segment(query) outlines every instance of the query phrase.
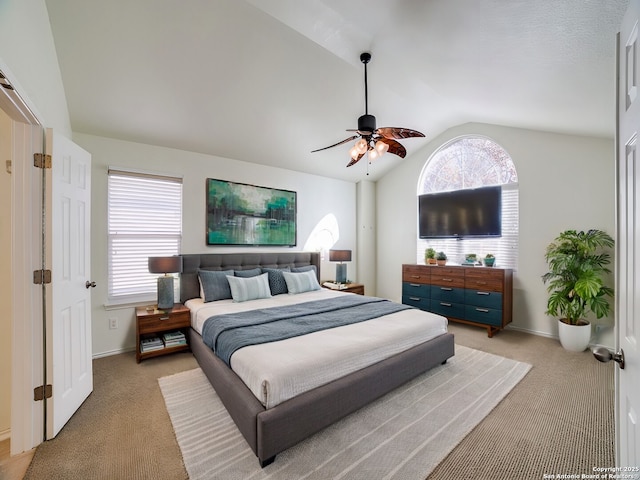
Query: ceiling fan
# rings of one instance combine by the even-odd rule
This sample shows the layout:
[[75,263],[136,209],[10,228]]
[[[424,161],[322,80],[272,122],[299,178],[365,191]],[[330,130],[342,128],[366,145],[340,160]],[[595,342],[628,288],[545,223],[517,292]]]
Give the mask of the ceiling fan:
[[335,147],[354,140],[358,139],[350,151],[351,159],[347,166],[349,167],[355,164],[368,152],[370,161],[381,156],[387,152],[394,154],[402,158],[406,157],[406,149],[396,140],[413,137],[424,137],[425,135],[418,131],[406,128],[392,127],[386,127],[376,128],[376,117],[368,114],[368,97],[367,74],[367,65],[371,59],[371,53],[365,52],[360,55],[360,59],[364,66],[365,104],[365,114],[358,118],[358,129],[349,129],[346,131],[357,132],[357,134],[352,136],[332,145],[312,151],[312,153]]

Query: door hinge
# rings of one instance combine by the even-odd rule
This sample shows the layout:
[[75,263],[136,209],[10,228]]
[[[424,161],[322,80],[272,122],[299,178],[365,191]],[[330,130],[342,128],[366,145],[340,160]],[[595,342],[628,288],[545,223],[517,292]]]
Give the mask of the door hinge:
[[46,284],[50,284],[51,282],[51,270],[35,270],[33,273],[33,283],[39,285]]
[[52,168],[52,159],[51,155],[38,153],[34,153],[34,166],[38,168],[48,169]]
[[34,401],[41,401],[45,399],[46,398],[51,398],[52,396],[52,385],[48,384],[49,385],[42,385],[35,388],[34,389]]

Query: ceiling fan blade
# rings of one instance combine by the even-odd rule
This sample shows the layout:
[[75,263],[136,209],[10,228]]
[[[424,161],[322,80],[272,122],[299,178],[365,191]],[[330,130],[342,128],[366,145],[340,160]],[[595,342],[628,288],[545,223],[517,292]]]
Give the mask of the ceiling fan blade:
[[339,142],[329,146],[311,151],[311,153],[312,153],[324,150],[338,146],[353,140],[359,137],[359,135],[355,135],[353,136],[345,139]]
[[392,139],[388,138],[381,137],[376,140],[385,143],[389,146],[387,153],[394,154],[404,159],[406,155],[406,148],[398,142]]
[[415,137],[424,137],[425,135],[418,131],[410,129],[405,128],[393,127],[382,127],[377,129],[375,133],[379,134],[383,137],[390,139],[401,139]]
[[357,158],[355,159],[352,158],[348,164],[347,163],[347,167],[349,167],[355,164],[364,156],[366,152],[365,153],[359,154]]

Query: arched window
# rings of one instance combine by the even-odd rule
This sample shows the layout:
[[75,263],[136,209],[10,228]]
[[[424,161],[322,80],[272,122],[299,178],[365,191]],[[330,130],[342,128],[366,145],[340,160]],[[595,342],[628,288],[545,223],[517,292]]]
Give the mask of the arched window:
[[444,145],[430,157],[423,168],[418,182],[417,195],[431,193],[500,185],[502,186],[502,236],[497,238],[427,239],[417,239],[417,262],[424,263],[424,250],[430,247],[438,251],[444,251],[452,263],[462,263],[467,253],[476,253],[480,259],[487,253],[493,253],[496,257],[496,265],[515,269],[517,265],[518,239],[518,181],[516,169],[511,158],[503,148],[489,138],[478,136],[466,136],[457,138]]

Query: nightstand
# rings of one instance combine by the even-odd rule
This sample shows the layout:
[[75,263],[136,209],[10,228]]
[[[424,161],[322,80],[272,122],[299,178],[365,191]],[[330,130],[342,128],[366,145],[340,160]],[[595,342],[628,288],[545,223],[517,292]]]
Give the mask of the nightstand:
[[327,288],[333,290],[344,292],[352,293],[362,295],[366,294],[365,293],[365,287],[363,284],[353,283],[349,283],[343,288],[337,289],[333,288],[323,285],[324,288]]
[[[188,335],[188,329],[191,325],[190,312],[188,308],[181,304],[174,304],[173,309],[163,310],[158,310],[156,306],[136,307],[136,360],[138,364],[144,359],[186,350],[190,348],[187,341]],[[185,343],[182,343],[180,338],[173,340],[176,344],[172,346],[159,345],[156,347],[150,346],[148,351],[142,351],[141,342],[157,336],[162,342],[164,334],[171,332],[181,332],[184,336]]]

